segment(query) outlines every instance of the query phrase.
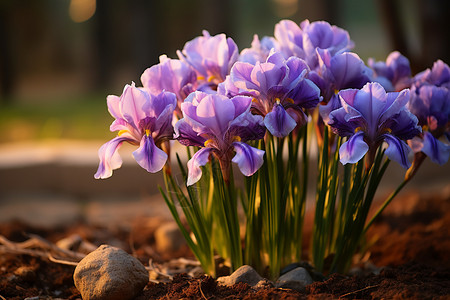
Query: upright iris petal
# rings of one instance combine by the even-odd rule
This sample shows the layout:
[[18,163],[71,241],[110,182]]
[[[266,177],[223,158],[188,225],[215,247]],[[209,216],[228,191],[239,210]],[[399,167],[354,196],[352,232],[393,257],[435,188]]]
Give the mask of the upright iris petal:
[[[200,167],[205,165],[209,160],[209,155],[214,154],[222,166],[229,166],[231,161],[237,163],[239,168],[244,175],[249,176],[256,172],[262,164],[264,151],[248,146],[245,142],[251,140],[257,140],[263,138],[265,132],[262,117],[250,114],[251,98],[244,96],[237,96],[230,98],[222,95],[212,94],[196,91],[188,96],[182,105],[182,109],[184,118],[177,122],[175,126],[175,138],[179,140],[185,145],[190,145],[202,147],[188,162],[188,185],[192,185],[200,179],[202,173]],[[225,180],[229,179],[228,169],[222,170]]]
[[162,92],[157,95],[150,94],[144,89],[136,88],[134,84],[126,85],[121,97],[113,96],[108,96],[108,108],[112,116],[117,119],[111,125],[111,131],[119,131],[118,136],[105,144],[99,149],[99,155],[100,161],[98,169],[94,177],[97,178],[107,178],[111,176],[113,171],[121,166],[122,161],[118,153],[118,150],[124,141],[134,145],[139,145],[139,148],[132,153],[139,165],[148,171],[154,173],[162,169],[167,159],[167,154],[158,147],[166,140],[171,139],[173,135],[173,128],[171,124],[174,110],[176,106],[176,98],[175,94],[167,92]]
[[186,61],[196,71],[200,85],[209,86],[214,90],[220,82],[224,81],[232,66],[237,60],[239,55],[238,48],[234,41],[230,38],[226,38],[225,34],[219,34],[215,36],[211,36],[206,30],[203,32],[203,36],[198,37],[186,43],[182,51],[178,51],[177,54],[182,61]]
[[387,93],[379,83],[368,83],[361,90],[350,89],[339,92],[339,96],[342,106],[339,108],[330,112],[328,124],[335,133],[349,138],[340,148],[340,159],[343,164],[357,162],[369,151],[369,166],[371,165],[375,152],[382,142],[386,142],[388,147],[385,153],[392,160],[396,161],[407,169],[410,165],[407,156],[410,148],[404,141],[412,138],[422,132],[417,119],[406,107],[409,97],[409,90],[404,90],[399,93],[395,92]]
[[306,121],[306,116],[304,110],[314,108],[318,103],[320,99],[320,91],[316,85],[310,80],[306,78],[309,71],[308,65],[302,59],[295,57],[290,57],[286,61],[280,52],[272,52],[264,63],[257,62],[253,65],[248,63],[238,62],[234,65],[227,80],[219,86],[219,92],[228,95],[234,95],[238,94],[253,97],[252,110],[257,114],[264,116],[264,123],[273,136],[282,137],[286,136],[298,125],[303,125]]
[[149,68],[144,71],[141,77],[141,81],[144,88],[148,89],[151,94],[159,94],[164,91],[171,92],[175,94],[177,98],[177,112],[179,117],[181,118],[181,110],[180,108],[181,104],[187,96],[197,88],[197,75],[190,65],[180,60],[166,58],[168,57],[163,54],[160,58],[160,63]]
[[247,48],[242,50],[239,56],[238,61],[245,62],[249,63],[253,65],[257,62],[265,62],[270,53],[270,49],[278,49],[278,45],[276,40],[271,37],[264,37],[260,41],[258,35],[255,34],[251,44],[251,48]]

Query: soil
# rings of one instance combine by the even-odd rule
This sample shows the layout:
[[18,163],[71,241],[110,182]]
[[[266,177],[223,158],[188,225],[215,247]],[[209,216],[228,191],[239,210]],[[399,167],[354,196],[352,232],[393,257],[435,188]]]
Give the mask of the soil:
[[[170,280],[151,281],[136,299],[288,299],[450,299],[450,199],[449,195],[419,196],[411,193],[395,199],[369,231],[367,240],[368,250],[364,255],[358,257],[350,275],[333,274],[321,282],[316,282],[306,287],[304,291],[271,288],[267,287],[256,290],[246,284],[237,284],[231,287],[220,286],[215,279],[204,275],[192,277],[182,271]],[[175,253],[159,253],[155,250],[154,231],[159,221],[139,218],[130,226],[103,227],[90,225],[81,219],[77,223],[50,230],[33,227],[20,222],[9,222],[0,224],[0,234],[8,240],[14,242],[22,242],[37,236],[54,243],[73,234],[77,234],[85,241],[98,245],[106,243],[121,247],[141,260],[146,266],[150,264],[161,265],[170,260],[178,257],[194,259],[188,247],[183,247]],[[51,261],[44,255],[35,255],[28,253],[15,253],[0,248],[0,299],[82,299],[73,283],[72,276],[75,267]]]

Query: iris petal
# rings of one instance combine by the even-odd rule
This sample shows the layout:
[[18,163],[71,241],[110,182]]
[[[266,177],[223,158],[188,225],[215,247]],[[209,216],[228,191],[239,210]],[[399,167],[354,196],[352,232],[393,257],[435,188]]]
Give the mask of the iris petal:
[[400,164],[400,165],[406,169],[408,169],[411,165],[411,164],[408,159],[408,153],[409,153],[411,149],[410,148],[405,142],[390,134],[387,134],[383,135],[385,143],[386,141],[388,145],[388,147],[385,152],[389,159],[393,160]]
[[263,157],[264,155],[264,151],[250,146],[244,143],[238,142],[233,143],[236,154],[232,160],[232,162],[236,163],[242,173],[246,176],[250,176],[254,174],[262,165],[264,161]]
[[450,145],[442,142],[436,139],[432,134],[428,132],[424,132],[424,136],[423,139],[416,137],[411,140],[410,145],[414,152],[422,152],[426,154],[433,162],[438,164],[443,165],[449,160],[450,154]]
[[209,160],[209,158],[210,152],[214,149],[210,148],[202,148],[194,154],[192,158],[189,160],[187,164],[188,168],[188,175],[187,186],[193,185],[195,183],[200,179],[202,175],[202,171],[200,167],[205,165]]
[[282,105],[275,105],[272,111],[267,114],[264,119],[264,123],[266,127],[270,132],[273,135],[281,138],[287,136],[295,128],[297,124],[295,120],[286,112]]
[[102,145],[98,152],[98,154],[100,161],[98,169],[93,178],[99,179],[103,179],[108,178],[112,176],[113,170],[120,168],[122,164],[122,160],[118,152],[118,150],[123,142],[129,140],[128,138],[121,137],[117,137],[113,139]]
[[156,146],[152,137],[150,136],[144,135],[141,140],[140,147],[133,152],[133,156],[139,165],[146,170],[151,173],[155,173],[161,170],[166,162],[168,157],[166,153],[162,150],[157,147]]
[[369,148],[368,144],[364,140],[364,132],[359,132],[351,137],[340,147],[339,151],[340,159],[341,163],[345,165],[345,164],[350,163],[352,164],[358,162],[367,152]]

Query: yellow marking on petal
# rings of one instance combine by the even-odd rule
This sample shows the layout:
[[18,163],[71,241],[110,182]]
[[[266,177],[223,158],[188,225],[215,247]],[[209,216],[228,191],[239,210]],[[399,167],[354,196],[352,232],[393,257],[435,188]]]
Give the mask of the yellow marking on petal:
[[118,132],[118,136],[120,136],[124,134],[130,132],[127,130],[121,130]]
[[147,137],[150,136],[150,131],[151,130],[147,129],[146,128],[145,133]]
[[207,147],[208,147],[209,144],[213,143],[213,140],[211,139],[209,139],[205,141],[204,146]]
[[252,102],[257,102],[259,101],[255,98],[252,98]]
[[362,130],[362,127],[357,127],[354,131],[354,133],[356,133]]
[[382,130],[382,134],[388,133],[388,134],[392,133],[392,129],[388,128],[383,128]]
[[280,104],[281,101],[280,98],[275,98],[277,104]]
[[337,89],[334,90],[335,95],[337,95],[339,92],[339,90]]
[[205,77],[203,76],[197,76],[197,80],[202,81],[200,80],[205,80]]
[[234,136],[233,138],[233,142],[240,142],[241,140],[242,139],[238,136]]
[[294,104],[294,100],[291,98],[286,98],[286,101],[292,104]]
[[207,81],[209,82],[213,81],[216,77],[213,75],[212,75],[208,77]]

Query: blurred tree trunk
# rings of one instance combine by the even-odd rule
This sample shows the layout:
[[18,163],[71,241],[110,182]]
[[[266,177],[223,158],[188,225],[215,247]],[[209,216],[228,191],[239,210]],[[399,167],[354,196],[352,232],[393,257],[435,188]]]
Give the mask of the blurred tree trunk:
[[[450,43],[448,27],[448,23],[450,19],[450,1],[440,0],[417,0],[413,1],[385,0],[378,0],[379,8],[383,21],[386,26],[389,39],[392,46],[393,50],[398,50],[410,60],[411,67],[413,75],[427,68],[432,67],[433,62],[440,58],[448,64],[450,60]],[[415,6],[413,10],[415,14],[412,20],[406,20],[416,24],[419,32],[415,33],[419,36],[419,47],[418,51],[413,51],[408,40],[408,35],[405,20],[402,15],[407,6]]]
[[13,64],[13,53],[11,35],[10,29],[11,23],[11,15],[8,11],[9,6],[11,5],[3,4],[0,7],[0,39],[1,43],[0,48],[0,104],[9,104],[14,89],[15,81],[14,71]]

